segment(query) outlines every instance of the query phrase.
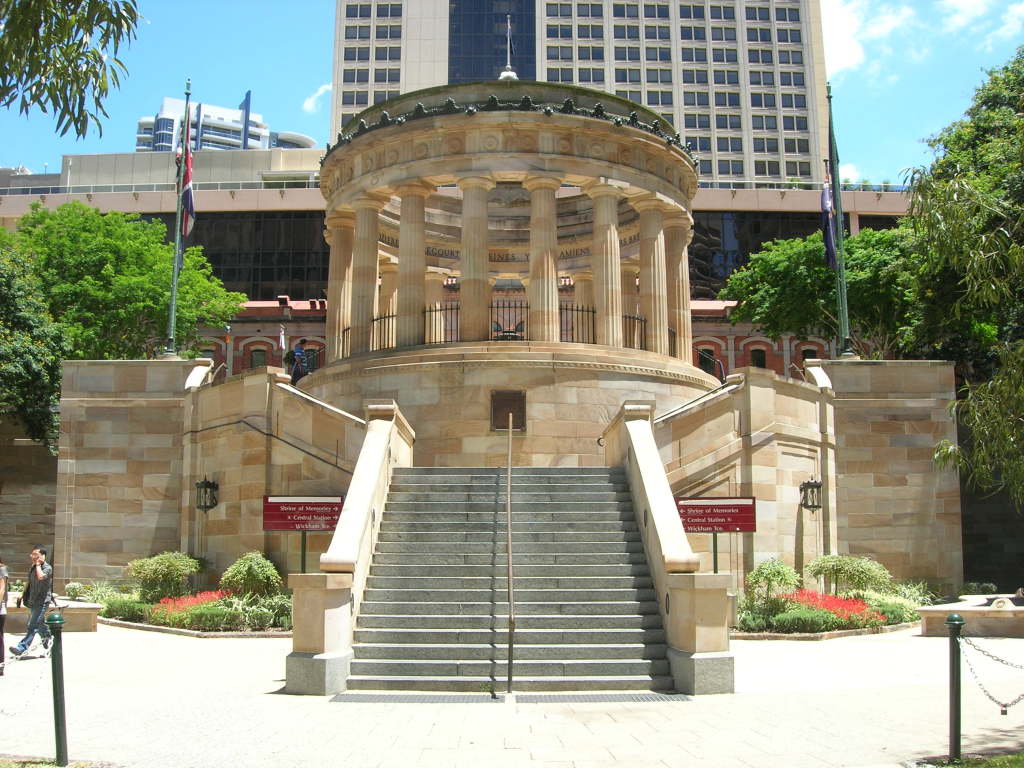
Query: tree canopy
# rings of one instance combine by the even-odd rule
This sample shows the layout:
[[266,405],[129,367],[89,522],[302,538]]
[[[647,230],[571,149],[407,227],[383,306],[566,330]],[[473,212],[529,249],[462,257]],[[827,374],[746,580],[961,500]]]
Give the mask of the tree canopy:
[[1019,507],[1024,505],[1024,309],[1021,304],[1024,293],[1024,46],[1006,66],[989,71],[987,80],[977,90],[967,114],[930,141],[938,156],[930,168],[918,169],[911,174],[911,218],[920,242],[923,263],[931,273],[948,272],[954,277],[959,294],[948,309],[954,316],[987,311],[992,318],[993,340],[998,344],[994,372],[989,379],[969,382],[956,406],[960,420],[971,434],[963,444],[941,443],[935,453],[940,463],[958,465],[971,485],[988,491],[1004,488]]
[[59,395],[61,375],[61,361],[66,351],[66,345],[60,328],[52,321],[43,302],[38,297],[42,290],[28,263],[12,249],[12,238],[0,229],[0,410],[12,415],[21,422],[30,438],[42,441],[53,451],[57,432],[56,406]]
[[102,132],[100,116],[108,116],[102,104],[112,87],[119,87],[121,75],[128,71],[117,55],[121,47],[134,39],[139,17],[136,0],[0,0],[0,106],[8,107],[16,103],[24,115],[34,107],[54,115],[61,136],[72,130],[80,137],[85,136],[91,123]]
[[[835,272],[826,265],[821,232],[808,237],[770,242],[761,252],[752,255],[747,265],[730,276],[719,298],[738,300],[731,316],[732,322],[750,322],[775,339],[788,332],[802,338],[837,335]],[[846,240],[846,262],[851,334],[855,349],[860,356],[889,358],[907,355],[912,347],[919,318],[917,310],[917,287],[913,279],[910,232],[904,229],[883,231],[866,230]]]
[[[166,243],[166,226],[159,220],[144,221],[134,214],[102,213],[76,201],[49,211],[38,204],[18,222],[17,249],[30,261],[43,288],[41,296],[54,320],[63,328],[71,359],[127,359],[152,357],[162,345],[166,331],[173,262],[173,246]],[[238,312],[246,298],[243,294],[226,292],[199,248],[188,248],[185,253],[178,287],[176,348],[189,352],[198,343],[197,326],[201,324],[221,326]]]

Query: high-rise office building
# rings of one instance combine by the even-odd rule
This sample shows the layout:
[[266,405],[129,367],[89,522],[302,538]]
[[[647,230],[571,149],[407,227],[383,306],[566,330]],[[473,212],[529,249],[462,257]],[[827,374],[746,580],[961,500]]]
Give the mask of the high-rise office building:
[[401,2],[337,0],[332,107],[332,137],[362,109],[398,94],[451,82],[496,79],[506,63],[506,18],[512,19],[512,65],[520,78],[574,84],[623,96],[658,111],[674,124],[684,140],[698,155],[702,182],[817,182],[823,178],[823,159],[827,153],[827,114],[820,0],[616,0],[544,2],[540,0],[420,0]]
[[[251,95],[249,91],[237,109],[193,102],[189,106],[191,124],[190,135],[193,150],[286,149],[311,148],[317,143],[310,137],[299,133],[271,131],[263,121],[263,115],[250,111]],[[136,152],[175,151],[179,143],[185,107],[184,99],[164,98],[157,115],[138,119]]]

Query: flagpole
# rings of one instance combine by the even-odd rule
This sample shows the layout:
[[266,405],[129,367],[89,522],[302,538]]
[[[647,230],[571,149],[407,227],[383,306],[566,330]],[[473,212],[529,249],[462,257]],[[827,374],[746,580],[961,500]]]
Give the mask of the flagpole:
[[183,262],[183,246],[182,227],[183,205],[182,184],[187,154],[189,150],[187,143],[190,139],[189,130],[191,120],[190,113],[190,92],[191,81],[187,78],[185,86],[185,102],[184,121],[181,129],[182,143],[182,155],[177,165],[177,178],[176,182],[177,200],[175,223],[175,243],[167,337],[164,356],[176,356],[176,308],[179,277]]
[[839,159],[833,121],[831,84],[827,84],[827,92],[829,123],[829,158],[825,163],[833,181],[832,186],[833,208],[835,220],[836,264],[836,287],[839,321],[839,352],[841,357],[854,357],[850,335],[847,296],[847,285],[845,272],[844,227],[842,204],[841,183],[837,178]]

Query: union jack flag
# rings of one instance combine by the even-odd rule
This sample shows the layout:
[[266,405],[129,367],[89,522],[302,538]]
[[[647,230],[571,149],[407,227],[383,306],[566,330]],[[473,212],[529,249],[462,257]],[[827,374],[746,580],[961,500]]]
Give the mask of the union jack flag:
[[192,183],[192,155],[190,145],[190,114],[186,112],[183,129],[184,165],[181,188],[182,208],[181,233],[183,238],[187,238],[192,231],[195,221],[195,214],[194,197]]

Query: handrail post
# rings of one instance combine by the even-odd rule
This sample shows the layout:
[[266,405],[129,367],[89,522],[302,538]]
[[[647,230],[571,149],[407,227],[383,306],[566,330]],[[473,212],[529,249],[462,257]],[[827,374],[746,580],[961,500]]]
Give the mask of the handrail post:
[[949,763],[959,763],[961,759],[961,702],[960,647],[959,643],[965,620],[958,614],[954,613],[949,615],[944,623],[948,629],[949,637]]
[[512,551],[512,522],[511,513],[512,471],[512,441],[513,415],[511,410],[508,415],[508,440],[506,504],[507,563],[508,624],[508,656],[507,679],[507,692],[511,695],[513,684],[513,671],[515,620]]

